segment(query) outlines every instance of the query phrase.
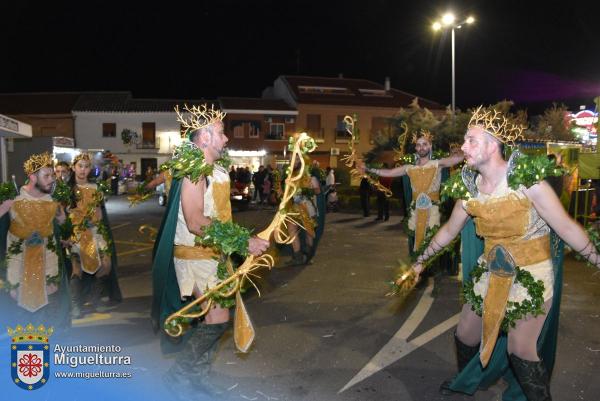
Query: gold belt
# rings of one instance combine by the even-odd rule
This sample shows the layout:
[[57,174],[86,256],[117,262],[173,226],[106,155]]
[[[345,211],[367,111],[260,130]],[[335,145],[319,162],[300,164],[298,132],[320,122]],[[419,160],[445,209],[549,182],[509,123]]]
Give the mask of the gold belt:
[[193,260],[212,259],[219,256],[219,254],[209,247],[196,246],[174,245],[174,257],[185,260]]
[[486,238],[484,255],[488,255],[489,251],[496,245],[500,244],[509,251],[518,266],[525,266],[535,264],[551,258],[550,247],[550,235],[546,235],[541,237],[529,240],[521,240],[517,242],[509,242],[505,243],[501,241],[495,241],[492,239]]

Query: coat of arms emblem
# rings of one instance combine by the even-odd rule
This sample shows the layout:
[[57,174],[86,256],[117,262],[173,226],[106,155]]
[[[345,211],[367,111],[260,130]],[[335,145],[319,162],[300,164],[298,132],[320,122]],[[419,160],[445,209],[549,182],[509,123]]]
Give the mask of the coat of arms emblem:
[[50,356],[48,338],[52,335],[54,331],[51,327],[47,329],[43,324],[35,328],[31,323],[24,327],[17,325],[15,329],[9,328],[8,333],[11,338],[11,374],[13,382],[18,386],[26,390],[34,390],[39,388],[48,382],[50,371]]

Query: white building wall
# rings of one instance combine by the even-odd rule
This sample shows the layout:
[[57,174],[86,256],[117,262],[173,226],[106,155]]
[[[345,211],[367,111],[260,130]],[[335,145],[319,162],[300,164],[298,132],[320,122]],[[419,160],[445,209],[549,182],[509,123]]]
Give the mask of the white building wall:
[[[109,150],[126,164],[136,162],[137,174],[141,174],[141,158],[157,158],[158,167],[169,158],[173,147],[181,143],[180,132],[180,125],[174,112],[74,112],[75,124],[75,147],[85,150]],[[155,123],[156,139],[160,146],[159,150],[149,149],[138,149],[134,143],[129,147],[124,144],[121,139],[121,131],[126,128],[137,132],[141,140],[142,132],[142,123]],[[116,123],[116,137],[103,137],[103,123]]]

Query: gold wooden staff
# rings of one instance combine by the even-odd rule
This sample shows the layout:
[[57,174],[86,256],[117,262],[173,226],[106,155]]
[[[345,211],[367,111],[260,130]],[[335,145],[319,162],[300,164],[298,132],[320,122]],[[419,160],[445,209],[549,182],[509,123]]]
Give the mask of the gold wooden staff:
[[[244,304],[240,291],[246,278],[254,285],[249,275],[257,276],[253,272],[262,268],[271,269],[274,263],[273,257],[267,254],[259,256],[249,255],[234,273],[230,265],[228,267],[230,277],[215,286],[204,291],[203,295],[172,314],[165,320],[164,329],[167,334],[173,337],[177,337],[183,334],[184,330],[180,318],[195,319],[207,314],[214,303],[212,296],[216,296],[227,298],[236,295],[236,308],[234,316],[234,341],[239,351],[247,352],[255,336],[255,332]],[[298,188],[298,184],[303,178],[305,163],[301,151],[306,148],[306,143],[313,140],[305,133],[301,133],[295,141],[291,157],[289,174],[285,181],[285,189],[277,211],[272,221],[266,229],[256,235],[260,238],[269,242],[272,234],[276,243],[287,244],[292,243],[295,237],[288,234],[287,229],[287,222],[298,224],[293,217],[296,213],[291,213],[286,210],[287,203],[292,199]],[[300,164],[300,168],[294,174],[294,167],[297,160]],[[196,306],[204,304],[200,311],[192,311]]]
[[357,170],[356,166],[358,159],[355,146],[358,141],[358,137],[354,130],[356,119],[348,115],[344,117],[345,129],[351,137],[348,146],[350,153],[342,158],[342,160],[346,166],[350,168],[350,175],[355,178],[359,179],[365,177],[371,185],[372,185],[378,190],[383,192],[386,197],[391,197],[392,193],[390,189],[387,188],[367,174],[362,173]]
[[393,151],[395,152],[394,160],[399,163],[396,165],[402,165],[402,158],[404,157],[406,150],[406,145],[409,137],[408,132],[408,127],[406,123],[402,121],[401,126],[404,132],[400,134],[398,138],[398,149]]

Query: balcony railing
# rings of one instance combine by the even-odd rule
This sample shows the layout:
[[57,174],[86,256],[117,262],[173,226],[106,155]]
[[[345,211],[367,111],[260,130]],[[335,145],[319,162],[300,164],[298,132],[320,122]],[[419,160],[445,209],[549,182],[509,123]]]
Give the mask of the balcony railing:
[[265,140],[279,140],[277,141],[287,140],[287,139],[283,133],[279,132],[270,132],[265,135]]
[[136,149],[140,149],[151,150],[149,149],[158,150],[160,147],[160,138],[156,137],[154,141],[148,141],[140,140],[140,142],[136,144]]
[[325,130],[324,128],[321,128],[317,129],[311,129],[307,130],[307,134],[311,137],[317,142],[321,143],[325,141]]
[[351,137],[345,129],[344,130],[338,129],[340,128],[335,128],[334,131],[335,142],[338,143],[346,143],[350,141]]

